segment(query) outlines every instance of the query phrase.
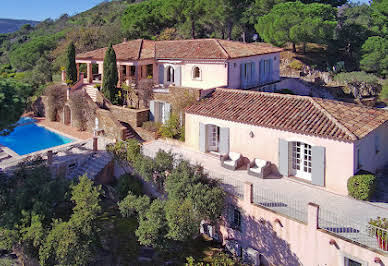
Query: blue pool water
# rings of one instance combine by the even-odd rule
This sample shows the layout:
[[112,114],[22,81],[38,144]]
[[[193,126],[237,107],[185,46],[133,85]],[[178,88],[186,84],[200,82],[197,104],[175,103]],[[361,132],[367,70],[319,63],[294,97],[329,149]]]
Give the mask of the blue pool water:
[[33,119],[26,117],[22,117],[18,122],[19,125],[14,129],[12,133],[6,136],[0,136],[0,144],[9,148],[18,154],[23,155],[53,147],[69,143],[74,141],[74,140],[50,131],[43,127],[39,126],[35,124]]

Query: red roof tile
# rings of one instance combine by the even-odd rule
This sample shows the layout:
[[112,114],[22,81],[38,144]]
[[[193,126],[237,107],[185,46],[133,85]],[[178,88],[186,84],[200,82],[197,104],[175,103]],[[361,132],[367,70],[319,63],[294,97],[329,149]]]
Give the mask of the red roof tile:
[[186,113],[193,114],[253,125],[271,128],[298,133],[339,140],[348,142],[352,142],[365,136],[372,131],[388,120],[388,111],[330,100],[309,97],[260,92],[235,90],[229,89],[217,89],[210,97],[203,100],[190,106],[186,109]]
[[[214,39],[195,39],[193,40],[156,41],[144,40],[136,40],[124,42],[113,46],[118,60],[130,60],[149,59],[153,58],[160,59],[228,59],[251,56],[279,52],[283,50],[266,43],[243,43],[235,41],[231,41]],[[105,54],[106,48],[104,48],[76,55],[78,59],[86,59],[103,60]]]

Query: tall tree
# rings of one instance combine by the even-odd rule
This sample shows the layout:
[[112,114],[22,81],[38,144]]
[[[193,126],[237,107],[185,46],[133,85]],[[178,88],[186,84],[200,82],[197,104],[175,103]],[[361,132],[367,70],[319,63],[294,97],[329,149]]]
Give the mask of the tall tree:
[[362,47],[362,59],[360,62],[360,66],[362,70],[369,72],[374,72],[384,77],[388,74],[388,39],[377,36],[369,37]]
[[78,78],[77,75],[77,71],[75,59],[75,46],[73,42],[69,42],[71,43],[69,44],[66,52],[65,71],[66,69],[67,80],[69,80],[72,84],[76,82],[77,82]]
[[288,2],[275,5],[271,12],[264,16],[259,18],[255,27],[264,41],[279,45],[283,45],[287,43],[292,43],[294,53],[296,50],[296,44],[309,42],[324,43],[328,42],[336,25],[336,10],[329,5],[319,4],[304,4],[298,1],[296,2]]
[[0,134],[9,134],[13,128],[13,124],[17,122],[25,110],[27,98],[33,89],[27,84],[17,81],[13,79],[0,79]]
[[103,77],[102,92],[107,99],[111,101],[113,100],[116,92],[116,88],[118,81],[118,72],[117,65],[116,54],[112,46],[112,44],[111,43],[106,52],[103,65]]

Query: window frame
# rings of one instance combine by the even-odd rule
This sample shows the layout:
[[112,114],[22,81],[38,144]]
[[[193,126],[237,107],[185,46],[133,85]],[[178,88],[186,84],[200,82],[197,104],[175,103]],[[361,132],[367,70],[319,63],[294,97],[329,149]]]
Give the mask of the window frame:
[[[198,66],[196,65],[192,67],[192,73],[191,71],[192,76],[192,80],[201,81],[202,81],[202,69]],[[195,77],[195,69],[198,69],[199,73],[199,77]]]
[[361,264],[361,266],[368,266],[368,263],[365,261],[348,254],[341,252],[340,255],[340,266],[348,266],[349,264],[348,260],[352,260],[356,262]]

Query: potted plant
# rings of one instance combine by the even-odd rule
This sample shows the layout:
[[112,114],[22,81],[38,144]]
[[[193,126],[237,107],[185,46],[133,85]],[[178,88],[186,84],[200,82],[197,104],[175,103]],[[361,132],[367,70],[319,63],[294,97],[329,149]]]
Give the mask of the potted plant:
[[371,233],[376,236],[379,247],[384,251],[388,251],[388,219],[386,218],[377,217],[376,219],[370,219],[369,224],[371,225],[370,228]]

